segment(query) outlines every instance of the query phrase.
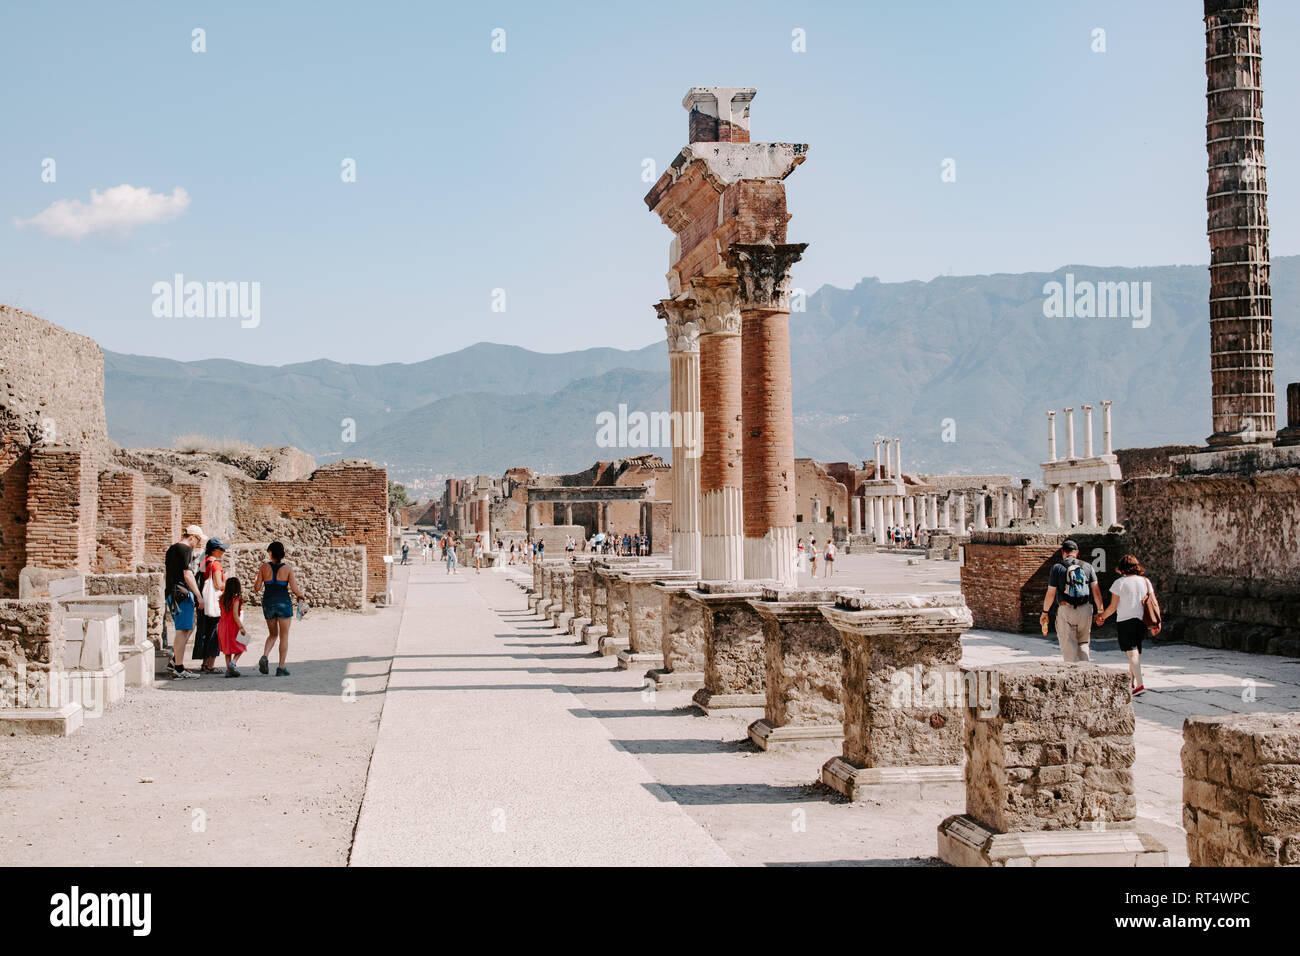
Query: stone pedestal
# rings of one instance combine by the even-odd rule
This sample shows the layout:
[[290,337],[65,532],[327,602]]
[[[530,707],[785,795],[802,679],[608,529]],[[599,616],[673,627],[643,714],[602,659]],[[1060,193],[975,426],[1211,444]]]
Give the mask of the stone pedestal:
[[605,634],[598,639],[596,646],[602,655],[612,656],[627,648],[630,642],[629,598],[627,586],[627,582],[621,579],[622,570],[618,568],[605,568],[598,572],[606,581],[606,593]]
[[119,637],[118,660],[123,664],[126,686],[139,687],[152,685],[155,672],[155,648],[148,635],[148,600],[144,594],[132,595],[105,595],[93,597],[74,597],[59,600],[71,618],[89,615],[101,618],[114,615],[118,618]]
[[841,591],[834,606],[823,606],[819,611],[840,635],[843,663],[843,753],[822,767],[822,782],[854,801],[876,796],[918,796],[938,788],[959,793],[961,780],[961,716],[966,693],[960,667],[960,635],[971,626],[971,617],[960,594],[899,595]]
[[664,662],[662,650],[662,627],[663,605],[661,594],[656,588],[656,584],[676,581],[693,585],[698,579],[698,575],[690,571],[678,572],[648,569],[622,573],[619,578],[626,586],[629,627],[628,631],[629,647],[618,652],[618,665],[619,669],[640,668],[662,668]]
[[762,619],[749,603],[762,596],[752,583],[740,581],[703,581],[686,595],[701,606],[704,640],[704,683],[693,697],[694,704],[707,714],[714,710],[765,706],[764,679],[765,657]]
[[1167,852],[1161,844],[1135,829],[1136,806],[1132,772],[1134,719],[1127,673],[1087,663],[1043,662],[977,669],[968,673],[976,685],[995,689],[994,704],[965,706],[966,813],[947,818],[938,829],[939,856],[950,864],[964,866],[1167,866]]
[[749,737],[763,750],[782,750],[817,747],[840,741],[843,737],[842,660],[840,635],[819,610],[834,603],[835,591],[814,589],[792,590],[764,588],[762,599],[749,602],[763,619],[765,662],[765,716],[749,726]]
[[647,676],[653,680],[657,690],[698,689],[704,685],[704,627],[702,610],[699,603],[689,598],[687,593],[693,589],[694,584],[656,584],[661,600],[661,646],[663,666],[648,672]]
[[1188,717],[1184,723],[1182,756],[1184,809],[1183,816],[1190,866],[1300,866],[1300,713],[1271,714],[1259,713],[1216,717]]

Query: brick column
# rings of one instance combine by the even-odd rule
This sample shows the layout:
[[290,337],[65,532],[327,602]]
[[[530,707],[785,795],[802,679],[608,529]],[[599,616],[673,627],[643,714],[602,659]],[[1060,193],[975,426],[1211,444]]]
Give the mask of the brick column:
[[1207,230],[1210,248],[1210,307],[1213,434],[1206,441],[1218,446],[1271,441],[1276,433],[1270,271],[1258,0],[1205,0],[1207,100],[1208,210]]
[[672,421],[672,474],[671,549],[673,570],[700,572],[701,566],[700,484],[701,412],[700,358],[698,304],[693,298],[662,300],[656,309],[665,322],[670,365],[670,413]]
[[806,244],[732,244],[727,250],[727,261],[737,271],[742,311],[743,455],[745,578],[777,581],[785,587],[794,587],[796,568],[795,486],[789,331],[789,270],[806,248]]
[[700,307],[700,397],[703,429],[700,471],[701,577],[706,580],[738,580],[744,577],[744,551],[742,489],[742,373],[741,320],[737,284],[726,276],[698,278],[691,283],[693,295]]

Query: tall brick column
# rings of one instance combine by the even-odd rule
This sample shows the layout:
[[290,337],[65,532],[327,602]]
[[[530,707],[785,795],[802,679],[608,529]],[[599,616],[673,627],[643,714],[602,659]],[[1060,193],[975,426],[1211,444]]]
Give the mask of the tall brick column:
[[789,270],[807,248],[806,244],[732,244],[727,248],[727,262],[737,272],[742,324],[741,346],[743,499],[745,504],[744,527],[744,575],[749,580],[773,580],[785,587],[794,587],[796,570],[795,488],[789,330]]
[[673,422],[672,439],[672,474],[671,549],[673,570],[700,572],[701,565],[700,485],[701,421],[700,349],[699,340],[698,303],[692,297],[662,300],[655,308],[665,322],[670,364],[670,411]]
[[1276,434],[1270,275],[1258,0],[1205,0],[1207,97],[1208,209],[1207,228],[1211,254],[1210,317],[1213,433],[1207,440],[1210,445],[1221,446],[1272,441]]
[[742,491],[742,363],[741,320],[737,284],[731,277],[701,277],[691,282],[692,293],[700,307],[700,398],[703,423],[703,445],[700,463],[701,555],[701,577],[705,580],[741,580],[744,576],[744,549]]

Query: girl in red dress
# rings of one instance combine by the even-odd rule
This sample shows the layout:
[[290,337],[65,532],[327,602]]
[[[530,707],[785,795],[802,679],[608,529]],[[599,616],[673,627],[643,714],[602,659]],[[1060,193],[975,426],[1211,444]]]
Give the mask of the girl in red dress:
[[239,578],[232,576],[226,579],[224,590],[220,599],[221,611],[217,632],[220,649],[226,658],[227,664],[226,677],[241,677],[240,673],[235,666],[239,657],[246,649],[246,631],[241,618],[242,604],[242,591]]

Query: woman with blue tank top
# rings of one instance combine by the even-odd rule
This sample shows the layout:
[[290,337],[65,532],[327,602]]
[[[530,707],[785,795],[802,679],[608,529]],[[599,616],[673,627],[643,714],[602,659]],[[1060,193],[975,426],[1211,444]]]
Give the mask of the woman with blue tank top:
[[258,666],[261,674],[268,674],[268,655],[279,640],[279,656],[276,676],[290,676],[286,666],[289,630],[294,614],[291,594],[301,602],[304,597],[297,583],[294,569],[284,561],[285,547],[280,541],[270,543],[267,550],[270,560],[262,564],[253,585],[254,592],[265,590],[262,600],[263,615],[268,625],[268,637]]

